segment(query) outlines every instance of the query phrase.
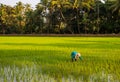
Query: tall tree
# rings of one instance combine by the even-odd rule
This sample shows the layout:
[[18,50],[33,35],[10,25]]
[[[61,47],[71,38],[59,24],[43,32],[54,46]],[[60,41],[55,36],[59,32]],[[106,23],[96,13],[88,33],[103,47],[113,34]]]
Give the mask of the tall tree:
[[6,11],[6,6],[4,4],[0,4],[0,29],[1,31],[0,32],[4,34],[5,32],[6,19],[7,14]]
[[110,7],[114,10],[111,12],[115,13],[113,12],[117,12],[117,13],[120,17],[120,0],[115,0],[115,3]]
[[18,21],[18,27],[19,33],[23,33],[23,27],[25,26],[24,21],[24,15],[25,13],[24,8],[25,8],[23,3],[22,2],[18,2],[16,6],[15,5],[16,13],[17,17],[16,17]]
[[[82,20],[82,17],[85,17],[85,16],[81,16],[86,13],[85,12],[87,12],[90,11],[91,8],[91,9],[94,3],[94,0],[74,0],[74,1],[72,0],[73,1],[73,7],[76,10],[77,13],[76,13],[76,20],[77,20],[77,29],[78,29],[78,33],[80,33],[80,29],[81,29],[80,25]],[[80,15],[82,15],[80,16]],[[83,18],[84,19],[84,18]]]
[[13,18],[14,20],[14,8],[10,7],[12,6],[6,6],[8,5],[1,4],[0,9],[0,24],[1,30],[3,34],[6,33],[10,33],[6,31],[12,29],[13,25],[13,20],[14,22]]
[[26,4],[25,7],[25,29],[24,27],[25,33],[30,34],[31,33],[32,34],[34,26],[33,27],[34,24],[34,20],[33,22],[34,16],[33,18],[34,12],[32,8],[31,8],[30,4]]
[[114,4],[110,7],[112,10],[113,15],[112,13],[112,15],[114,20],[114,32],[116,33],[120,33],[120,0],[115,0]]

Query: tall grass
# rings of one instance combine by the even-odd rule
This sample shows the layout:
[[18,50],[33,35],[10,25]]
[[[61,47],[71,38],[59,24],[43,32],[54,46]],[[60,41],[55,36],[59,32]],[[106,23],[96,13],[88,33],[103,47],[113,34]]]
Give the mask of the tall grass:
[[[9,79],[13,82],[24,82],[26,78],[27,80],[26,82],[59,82],[71,82],[69,81],[74,82],[72,81],[79,82],[119,82],[120,80],[120,39],[116,37],[65,37],[0,37],[0,82],[10,82]],[[70,55],[73,50],[80,52],[81,53],[83,57],[83,61],[71,62]],[[44,81],[40,81],[40,79],[46,80]],[[49,81],[48,80],[49,77]]]

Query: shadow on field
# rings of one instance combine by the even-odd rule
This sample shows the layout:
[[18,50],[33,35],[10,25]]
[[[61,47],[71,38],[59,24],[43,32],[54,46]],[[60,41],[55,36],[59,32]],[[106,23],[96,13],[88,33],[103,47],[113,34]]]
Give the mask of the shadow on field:
[[65,52],[60,51],[56,50],[24,50],[19,49],[15,50],[0,50],[0,64],[17,64],[17,63],[22,65],[23,64],[38,63],[46,63],[51,64],[49,63],[53,64],[59,62],[64,62],[69,61],[70,58],[69,57],[67,53]]
[[50,47],[48,46],[55,47],[59,47],[63,48],[61,47],[66,48],[64,47],[69,48],[69,47],[72,48],[94,48],[94,49],[98,48],[103,49],[101,48],[114,49],[112,48],[117,49],[120,47],[116,45],[119,45],[114,43],[110,44],[112,43],[106,43],[108,42],[104,43],[101,42],[102,43],[98,42],[100,43],[57,43],[47,44],[43,44],[29,43],[0,43],[0,45],[4,45],[13,46],[38,46],[38,47],[42,46],[46,46]]

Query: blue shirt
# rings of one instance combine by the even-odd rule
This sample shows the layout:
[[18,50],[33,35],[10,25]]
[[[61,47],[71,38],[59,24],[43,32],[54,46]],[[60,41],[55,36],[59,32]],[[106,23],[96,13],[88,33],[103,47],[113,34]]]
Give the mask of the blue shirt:
[[74,56],[76,56],[78,52],[74,51],[71,53],[71,57],[74,58],[76,57]]

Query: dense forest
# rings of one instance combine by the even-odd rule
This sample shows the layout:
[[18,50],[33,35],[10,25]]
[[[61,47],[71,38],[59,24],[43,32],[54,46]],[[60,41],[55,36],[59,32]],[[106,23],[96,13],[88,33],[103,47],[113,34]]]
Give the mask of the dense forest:
[[34,9],[29,5],[31,4],[24,4],[21,2],[16,3],[16,4],[14,7],[0,3],[0,34],[47,34],[45,33],[50,34],[109,34],[113,33],[117,34],[120,33],[120,0],[109,1],[106,0],[105,3],[98,0],[41,0],[40,3],[37,4],[35,9]]

